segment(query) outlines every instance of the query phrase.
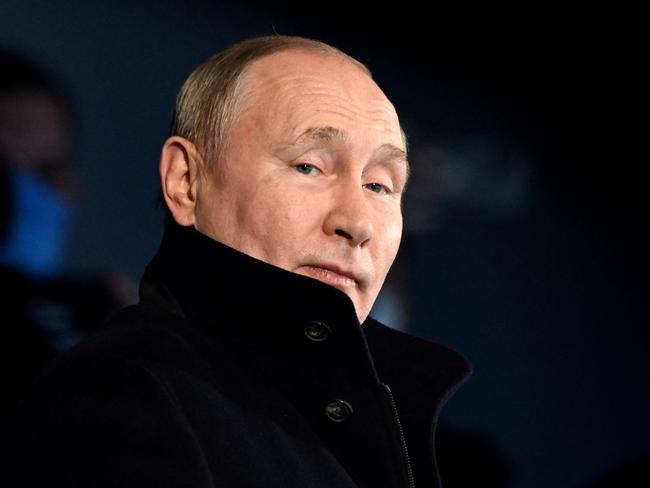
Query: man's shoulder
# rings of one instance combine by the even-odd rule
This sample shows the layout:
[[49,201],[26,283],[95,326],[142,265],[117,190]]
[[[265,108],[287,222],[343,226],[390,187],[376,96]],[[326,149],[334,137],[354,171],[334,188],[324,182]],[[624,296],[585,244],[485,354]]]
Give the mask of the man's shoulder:
[[162,313],[147,305],[137,304],[126,307],[119,311],[98,331],[61,355],[62,358],[74,359],[88,356],[101,357],[119,357],[125,360],[135,360],[139,358],[153,360],[168,357],[170,352],[179,353],[184,350],[192,349],[189,341],[185,318],[169,313]]
[[161,313],[152,308],[138,304],[127,307],[116,313],[100,331],[85,339],[70,349],[58,355],[41,377],[41,382],[55,382],[83,377],[85,381],[91,380],[92,375],[100,376],[121,370],[143,370],[164,374],[174,374],[183,371],[198,375],[205,375],[208,368],[200,343],[205,347],[205,342],[198,329],[190,327],[185,318],[167,313]]
[[[182,318],[156,316],[139,306],[132,306],[118,313],[103,330],[58,356],[26,393],[6,424],[1,426],[0,458],[8,465],[0,471],[0,486],[7,479],[26,479],[29,486],[85,486],[99,473],[112,486],[123,486],[127,481],[139,486],[157,486],[176,485],[193,476],[209,479],[186,408],[199,403],[209,390],[212,408],[222,398],[210,388],[206,369],[191,340],[176,331],[175,321],[183,322]],[[140,469],[148,463],[155,463],[155,472]],[[115,471],[102,472],[106,467],[106,459]],[[39,470],[31,470],[34,459],[38,461]],[[178,384],[188,386],[179,395]],[[209,486],[204,481],[195,486]]]

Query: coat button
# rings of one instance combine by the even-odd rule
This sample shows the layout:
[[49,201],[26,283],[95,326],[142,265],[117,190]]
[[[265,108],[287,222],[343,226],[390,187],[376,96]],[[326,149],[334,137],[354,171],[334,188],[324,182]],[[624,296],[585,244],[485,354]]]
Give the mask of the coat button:
[[321,322],[316,321],[312,321],[307,324],[304,330],[305,336],[309,339],[315,342],[321,342],[327,340],[331,333],[332,332],[329,326]]
[[325,411],[327,417],[331,420],[338,423],[344,422],[346,420],[352,415],[353,410],[350,404],[344,400],[341,399],[337,399],[327,405]]

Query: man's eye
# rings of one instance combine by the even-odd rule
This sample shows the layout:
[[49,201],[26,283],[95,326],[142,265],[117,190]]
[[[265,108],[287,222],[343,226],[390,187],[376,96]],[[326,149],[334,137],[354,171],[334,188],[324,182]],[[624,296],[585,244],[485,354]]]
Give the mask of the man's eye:
[[367,188],[376,193],[383,194],[389,194],[391,193],[389,189],[385,186],[381,184],[377,183],[370,183],[363,185],[366,189]]
[[317,167],[311,164],[307,163],[301,163],[297,165],[296,164],[295,168],[297,171],[303,174],[308,175],[314,174],[316,171],[320,171]]

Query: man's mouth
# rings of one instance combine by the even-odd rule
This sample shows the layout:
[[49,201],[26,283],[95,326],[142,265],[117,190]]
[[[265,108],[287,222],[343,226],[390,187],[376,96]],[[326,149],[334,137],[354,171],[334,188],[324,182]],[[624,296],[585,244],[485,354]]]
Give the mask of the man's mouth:
[[358,281],[356,277],[353,273],[341,269],[334,266],[324,265],[307,265],[302,267],[308,275],[323,282],[336,287],[342,290],[347,290],[358,286]]

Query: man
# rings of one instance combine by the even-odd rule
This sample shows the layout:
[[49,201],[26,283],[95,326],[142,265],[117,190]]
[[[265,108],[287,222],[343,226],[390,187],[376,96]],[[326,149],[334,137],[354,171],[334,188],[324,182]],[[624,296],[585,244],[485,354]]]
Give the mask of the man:
[[447,349],[388,328],[367,316],[398,250],[402,226],[400,203],[408,175],[405,141],[394,109],[364,66],[328,45],[301,38],[274,36],[240,42],[205,62],[187,79],[177,99],[171,136],[163,145],[160,162],[162,194],[169,210],[162,245],[141,280],[141,303],[118,314],[105,333],[60,358],[25,404],[12,427],[11,473],[29,486],[348,487],[439,486],[433,451],[433,430],[441,404],[469,373],[467,362]]

